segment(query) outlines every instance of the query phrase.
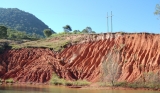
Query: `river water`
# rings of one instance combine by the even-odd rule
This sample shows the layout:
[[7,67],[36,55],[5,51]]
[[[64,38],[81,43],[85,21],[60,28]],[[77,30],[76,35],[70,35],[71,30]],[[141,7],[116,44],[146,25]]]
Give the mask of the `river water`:
[[34,85],[28,86],[15,86],[9,85],[11,86],[0,86],[0,93],[160,93],[159,91],[155,91],[141,90],[119,90],[103,89],[81,89],[69,88],[65,87],[49,86],[36,86],[38,85],[32,86]]

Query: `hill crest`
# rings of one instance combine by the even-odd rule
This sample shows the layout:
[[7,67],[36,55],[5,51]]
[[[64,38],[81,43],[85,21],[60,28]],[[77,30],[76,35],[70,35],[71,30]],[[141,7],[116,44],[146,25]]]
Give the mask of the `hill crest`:
[[0,25],[4,25],[8,27],[9,28],[21,31],[24,31],[28,33],[35,33],[41,35],[43,35],[43,30],[46,29],[51,29],[48,26],[34,15],[30,13],[24,11],[17,8],[0,8]]

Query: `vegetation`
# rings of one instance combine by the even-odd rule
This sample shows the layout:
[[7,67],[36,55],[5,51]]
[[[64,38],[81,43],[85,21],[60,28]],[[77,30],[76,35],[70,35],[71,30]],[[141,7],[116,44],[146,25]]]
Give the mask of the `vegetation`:
[[[144,83],[141,81],[129,82],[123,81],[125,82],[116,82],[114,86],[115,87],[122,87],[133,88],[137,89],[135,88],[147,88],[156,90],[160,88],[160,84],[158,83],[152,83],[154,82],[150,83]],[[99,86],[104,87],[109,86],[107,87],[113,86],[105,82],[101,82],[100,81]]]
[[42,36],[35,34],[29,34],[25,32],[21,31],[14,30],[12,29],[8,29],[8,28],[4,26],[0,26],[0,33],[1,31],[0,38],[0,53],[3,53],[6,48],[14,48],[12,47],[17,46],[22,43],[32,41],[38,40],[42,38]]
[[6,38],[7,36],[7,28],[4,26],[0,26],[0,38]]
[[86,27],[87,32],[90,33],[92,32],[92,28],[90,27]]
[[50,81],[50,84],[59,85],[72,86],[86,86],[90,85],[90,82],[89,82],[85,80],[69,81],[65,80],[65,79],[60,78],[55,74],[54,73]]
[[41,35],[43,35],[43,30],[45,29],[49,29],[49,27],[44,23],[40,20],[34,16],[34,15],[27,12],[25,12],[16,8],[0,8],[0,25],[4,25],[8,27],[9,28],[14,29],[20,31],[24,31],[24,32],[33,34],[33,33]]
[[66,80],[65,82],[65,80],[60,78],[55,74],[53,74],[51,80],[50,79],[50,84],[59,85],[65,85]]
[[85,80],[76,80],[78,81],[73,81],[73,85],[76,86],[86,86],[90,85],[90,82],[89,82]]
[[12,29],[8,29],[8,28],[4,26],[0,26],[0,31],[1,35],[0,33],[0,39],[4,39],[17,40],[27,39],[30,40],[37,40],[42,38],[42,36],[35,34],[36,33],[30,34],[23,31],[19,31]]
[[[108,55],[105,56],[103,61],[102,64],[102,82],[100,82],[100,86],[113,86],[117,87],[119,86],[123,87],[136,88],[144,88],[159,89],[160,87],[160,72],[147,72],[142,75],[140,79],[133,82],[125,82],[127,81],[122,82],[118,82],[117,79],[119,76],[119,70],[120,72],[118,65],[119,60],[120,62],[120,51],[123,49],[125,45],[122,44],[120,48],[118,48],[115,46],[110,50],[113,52],[109,52]],[[134,56],[135,58],[136,60],[136,56]]]
[[156,15],[160,15],[160,5],[158,4],[157,3],[154,14]]
[[63,27],[65,33],[69,33],[68,32],[72,31],[72,29],[70,25],[67,25]]
[[80,34],[82,32],[79,30],[75,30],[74,29],[73,34]]
[[136,88],[144,88],[159,89],[160,87],[160,76],[159,78],[160,74],[159,73],[151,72],[146,72],[148,73],[144,73],[140,79],[134,82],[129,83],[127,82],[118,82],[114,85],[117,86],[125,87]]
[[141,87],[152,88],[160,88],[160,72],[145,72],[137,82],[140,84],[137,84],[143,86]]
[[68,34],[62,33],[57,34],[53,34],[48,38],[42,38],[41,36],[34,34],[28,34],[24,32],[14,30],[10,29],[7,30],[7,36],[9,36],[5,39],[0,39],[0,52],[2,53],[5,49],[7,47],[11,47],[9,48],[15,49],[29,47],[36,47],[49,48],[54,50],[55,51],[60,51],[72,43],[74,43],[80,41],[82,37],[80,37],[75,34],[70,33],[69,32],[70,36],[74,37],[74,39],[70,38],[68,38]]
[[87,27],[81,31],[83,32],[81,33],[94,33],[96,32],[91,30],[93,29],[91,27]]
[[65,32],[61,32],[63,33],[53,34],[49,37],[48,38],[44,38],[34,41],[25,42],[18,44],[13,44],[9,46],[13,46],[11,47],[15,49],[21,48],[28,47],[36,47],[49,48],[54,50],[55,51],[60,51],[67,47],[67,46],[78,42],[82,40],[85,36],[84,34],[80,35],[78,34],[68,33],[66,34]]
[[[7,40],[3,40],[7,42],[9,47],[13,49],[15,49],[27,47],[40,47],[53,49],[55,51],[60,51],[72,43],[76,43],[80,41],[83,36],[79,37],[80,36],[76,37],[76,35],[80,34],[84,34],[83,31],[75,30],[73,32],[69,32],[73,30],[72,29],[71,26],[67,25],[63,27],[64,31],[64,32],[56,34],[57,33],[55,33],[50,29],[44,29],[43,34],[44,32],[44,34],[47,38],[44,39],[43,37],[37,34],[33,33],[31,34],[24,31],[20,31],[2,26],[0,26],[4,28],[1,30],[0,30],[1,32],[5,32],[5,35],[1,35],[1,38],[5,38]],[[91,28],[92,27],[86,27],[86,31],[88,31],[84,33],[86,33],[93,32]],[[0,51],[1,51],[5,50],[5,47],[0,46]],[[73,39],[68,37],[74,37]],[[57,40],[55,41],[52,42],[53,39],[54,40]],[[47,42],[49,41],[47,40],[51,41],[50,40],[52,41],[51,42]],[[4,41],[2,40],[0,40],[0,41]],[[7,29],[4,29],[5,28]]]
[[49,29],[45,29],[43,32],[46,37],[48,37],[52,35],[52,31]]
[[10,79],[5,80],[6,83],[14,83],[14,81],[11,77]]
[[3,53],[5,49],[8,45],[6,42],[0,42],[0,53]]
[[43,37],[39,35],[34,33],[32,34],[27,33],[23,31],[19,31],[11,29],[7,29],[7,39],[14,40],[20,40],[24,39],[31,40],[37,40],[43,38]]
[[115,46],[114,46],[112,50],[114,51],[108,53],[108,55],[104,57],[104,59],[102,63],[102,74],[103,72],[102,77],[102,81],[107,82],[111,82],[112,86],[115,86],[115,84],[118,78],[118,72],[119,68],[118,70],[119,55],[119,50],[117,50]]

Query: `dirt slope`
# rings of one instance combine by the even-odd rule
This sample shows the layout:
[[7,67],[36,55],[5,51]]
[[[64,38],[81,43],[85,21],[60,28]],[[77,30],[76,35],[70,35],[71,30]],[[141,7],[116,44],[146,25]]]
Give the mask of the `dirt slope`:
[[49,49],[35,48],[26,48],[15,50],[10,50],[5,52],[4,54],[0,55],[0,77],[4,79],[9,78],[13,78],[16,80],[23,82],[45,82],[50,79],[53,72],[57,73],[61,77],[72,80],[75,79],[86,79],[93,82],[99,80],[101,76],[101,70],[102,62],[105,58],[105,57],[114,46],[120,51],[119,70],[119,81],[127,81],[129,82],[137,80],[143,73],[151,71],[156,72],[160,72],[160,35],[156,34],[148,34],[144,33],[138,34],[122,34],[118,33],[116,34],[111,34],[91,35],[85,39],[86,40],[80,43],[81,44],[76,44],[65,49],[59,53],[55,53]]

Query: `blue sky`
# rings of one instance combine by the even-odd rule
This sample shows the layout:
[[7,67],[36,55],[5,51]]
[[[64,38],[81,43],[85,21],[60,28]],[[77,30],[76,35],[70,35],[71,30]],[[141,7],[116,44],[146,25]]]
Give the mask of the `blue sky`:
[[[72,27],[72,30],[82,30],[88,26],[89,26],[93,29],[92,30],[97,32],[98,33],[104,32],[103,33],[107,32],[107,11],[110,15],[111,10],[113,14],[114,15],[112,20],[113,24],[113,31],[115,32],[119,31],[132,32],[145,32],[156,33],[160,33],[160,20],[156,19],[159,17],[154,15],[155,8],[156,4],[160,4],[160,0],[1,0],[0,7],[7,8],[18,8],[22,10],[33,14],[41,20],[56,32],[61,32],[63,31],[62,27],[68,24]],[[109,20],[109,28],[110,26],[110,18]]]

